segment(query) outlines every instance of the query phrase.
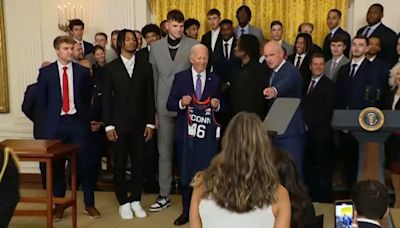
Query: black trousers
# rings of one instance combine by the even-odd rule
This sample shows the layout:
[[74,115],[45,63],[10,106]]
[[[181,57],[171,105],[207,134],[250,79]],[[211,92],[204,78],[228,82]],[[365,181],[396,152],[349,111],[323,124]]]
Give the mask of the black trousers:
[[144,156],[145,161],[144,176],[144,188],[145,192],[153,193],[157,193],[159,192],[159,188],[158,181],[156,177],[158,173],[158,158],[157,141],[156,134],[154,134],[152,139],[149,141],[145,143],[146,151]]
[[[15,207],[16,207],[20,197],[19,192],[19,173],[16,165],[10,153],[8,156],[8,161],[5,167],[6,167],[4,173],[0,182],[0,228],[4,228],[8,227],[8,225],[13,215]],[[4,155],[3,151],[0,151],[0,171],[4,165]]]
[[332,137],[318,138],[308,133],[306,135],[306,145],[304,157],[303,162],[304,175],[305,181],[309,188],[310,195],[313,202],[324,202],[328,203],[332,201],[332,181],[333,167],[332,163],[333,155],[333,142]]
[[[114,142],[112,146],[112,155],[114,164],[113,169],[115,188],[116,188],[115,193],[118,201],[120,205],[130,202],[136,201],[140,201],[143,188],[144,172],[144,157],[145,143],[143,135],[143,132],[127,133],[119,133],[119,135],[117,131],[118,137],[117,142]],[[127,180],[126,175],[126,171],[128,156],[130,157],[132,164],[131,172],[131,176],[130,180]],[[128,196],[129,190],[132,193]]]

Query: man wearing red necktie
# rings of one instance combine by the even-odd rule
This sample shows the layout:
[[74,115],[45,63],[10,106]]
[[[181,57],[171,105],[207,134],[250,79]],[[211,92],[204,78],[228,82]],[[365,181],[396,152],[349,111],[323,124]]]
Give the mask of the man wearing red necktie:
[[[86,152],[86,142],[90,127],[88,111],[90,104],[91,94],[92,88],[89,69],[72,62],[72,53],[75,40],[68,36],[58,36],[53,43],[57,56],[57,61],[45,67],[41,68],[38,76],[37,97],[37,113],[38,119],[37,124],[38,130],[37,139],[61,139],[64,143],[79,144],[78,157],[78,177],[84,194],[85,210],[91,217],[98,217],[99,213],[94,206],[94,188],[87,179],[87,170],[89,158]],[[54,190],[53,192],[55,197],[64,197],[66,189],[65,176],[65,159],[61,159],[54,162]],[[62,219],[63,215],[63,209],[54,215],[56,219]]]

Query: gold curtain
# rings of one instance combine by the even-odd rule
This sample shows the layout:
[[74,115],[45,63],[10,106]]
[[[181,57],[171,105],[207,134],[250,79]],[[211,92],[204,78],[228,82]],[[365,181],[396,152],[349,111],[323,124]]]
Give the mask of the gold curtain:
[[324,38],[329,31],[326,22],[327,13],[330,9],[337,8],[342,12],[342,27],[345,27],[346,9],[347,0],[149,0],[151,12],[155,17],[156,23],[158,24],[165,19],[169,10],[178,9],[182,11],[186,18],[195,18],[200,21],[201,26],[199,33],[199,38],[208,30],[207,21],[207,11],[212,8],[216,8],[220,10],[222,19],[227,18],[233,20],[235,27],[237,23],[235,16],[237,8],[244,4],[248,5],[252,12],[251,24],[262,29],[265,37],[269,39],[270,23],[274,20],[279,20],[283,23],[285,32],[283,38],[293,45],[297,32],[298,25],[304,22],[310,22],[314,24],[313,39],[315,43],[322,45]]

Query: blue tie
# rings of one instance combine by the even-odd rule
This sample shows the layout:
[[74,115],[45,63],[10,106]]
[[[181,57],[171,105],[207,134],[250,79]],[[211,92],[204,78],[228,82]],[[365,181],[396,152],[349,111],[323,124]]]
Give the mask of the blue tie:
[[195,92],[197,99],[200,100],[202,95],[201,87],[202,89],[201,75],[197,75],[197,79],[196,83]]
[[272,83],[274,79],[276,73],[277,72],[273,71],[270,78],[269,85],[270,86],[272,86]]

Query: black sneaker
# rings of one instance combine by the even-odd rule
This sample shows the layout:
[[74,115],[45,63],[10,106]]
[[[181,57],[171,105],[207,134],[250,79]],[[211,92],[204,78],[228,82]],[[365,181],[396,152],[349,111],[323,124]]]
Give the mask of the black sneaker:
[[159,196],[154,204],[151,205],[149,209],[150,212],[158,212],[170,206],[171,204],[169,196],[167,197]]

